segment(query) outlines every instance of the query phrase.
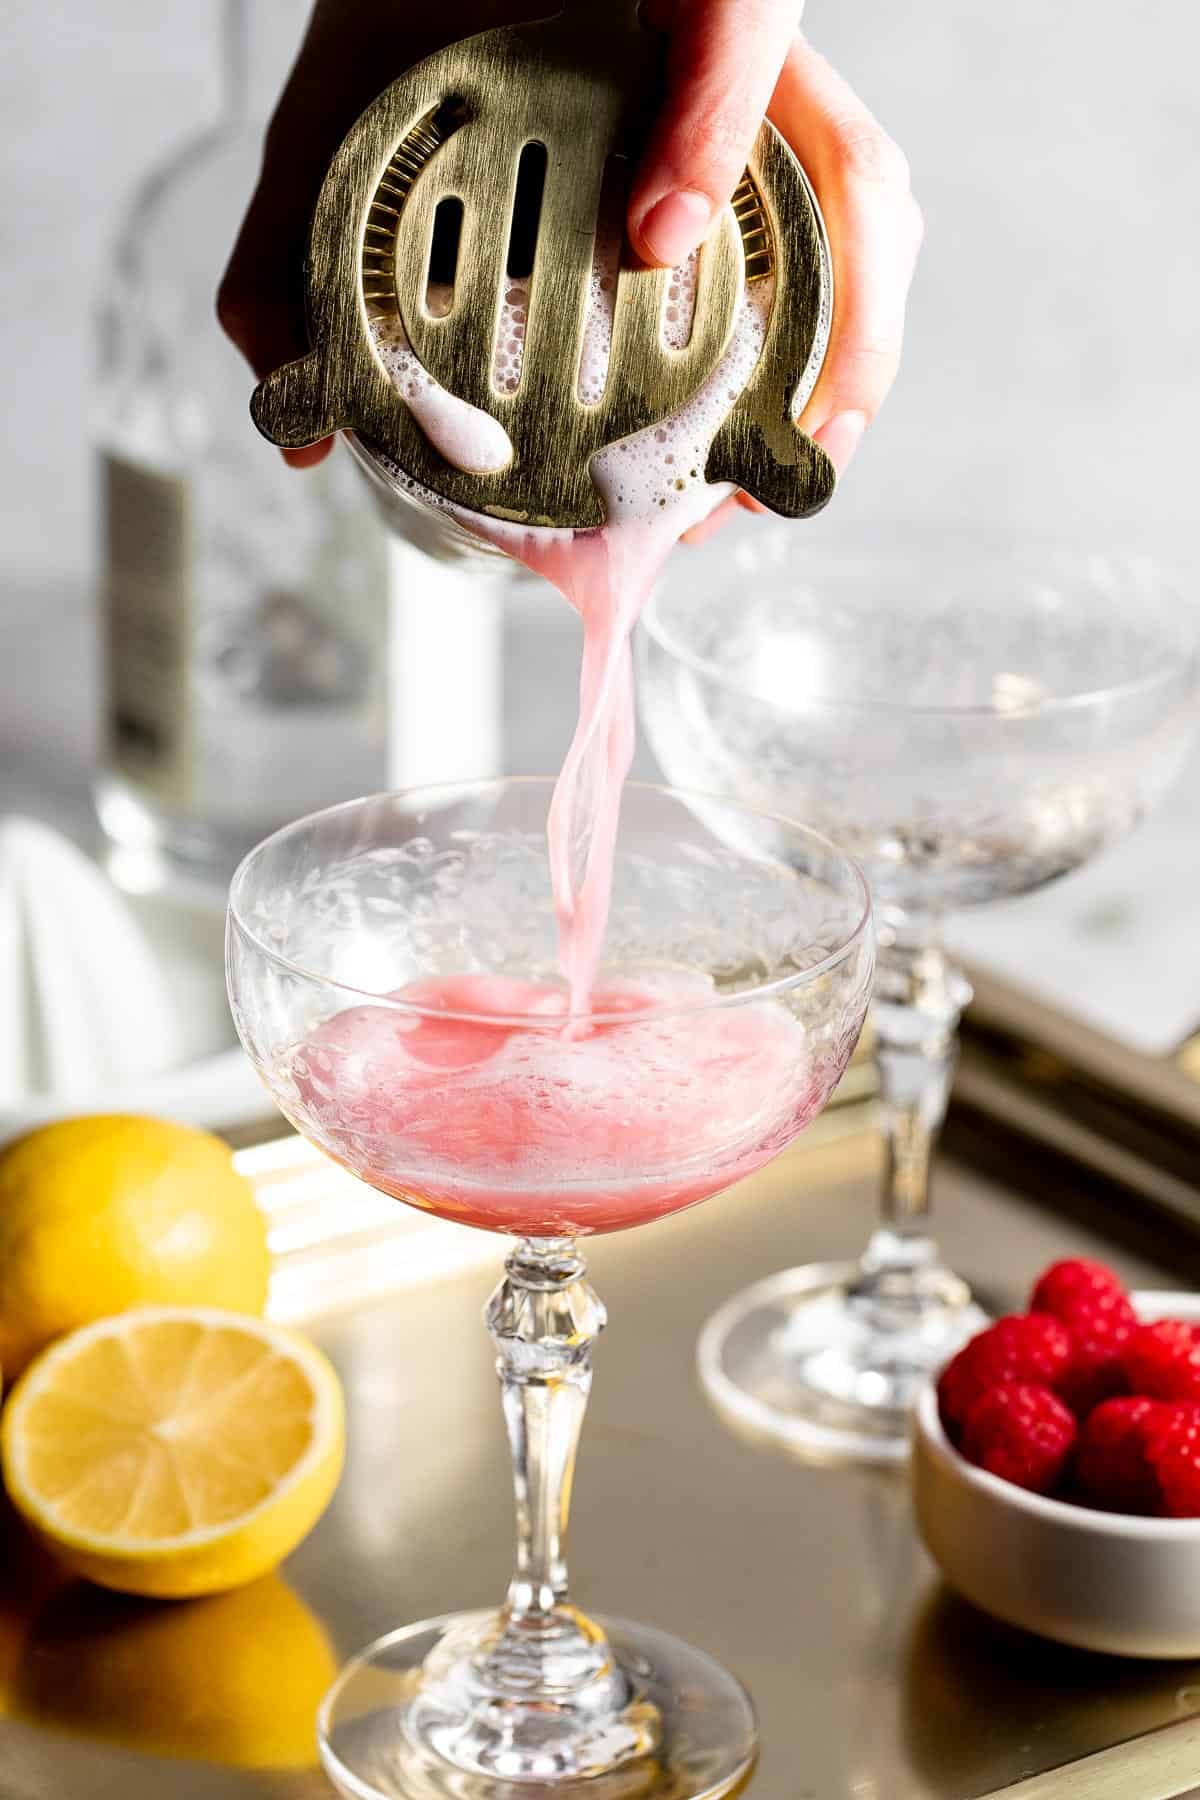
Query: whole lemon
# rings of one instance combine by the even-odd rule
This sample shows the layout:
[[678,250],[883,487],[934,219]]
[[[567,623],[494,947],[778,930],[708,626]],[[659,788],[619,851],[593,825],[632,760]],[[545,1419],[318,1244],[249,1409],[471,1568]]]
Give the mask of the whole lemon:
[[8,1386],[37,1352],[61,1334],[134,1305],[174,1303],[214,1306],[260,1314],[267,1298],[268,1260],[265,1226],[248,1181],[235,1171],[229,1146],[207,1132],[169,1122],[129,1115],[94,1115],[56,1121],[0,1149],[0,1365]]

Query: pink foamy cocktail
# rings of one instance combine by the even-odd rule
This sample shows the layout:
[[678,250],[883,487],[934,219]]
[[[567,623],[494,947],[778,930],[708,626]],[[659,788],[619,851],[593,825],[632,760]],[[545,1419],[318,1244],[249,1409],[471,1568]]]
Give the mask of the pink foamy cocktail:
[[651,1221],[710,1196],[757,1168],[793,1138],[825,1102],[841,1065],[811,1050],[803,1026],[782,1001],[752,1001],[697,1018],[712,998],[712,983],[696,974],[656,972],[596,990],[591,1020],[566,1020],[567,993],[561,986],[480,974],[417,980],[380,1003],[351,1006],[319,1025],[290,1056],[290,1071],[307,1130],[327,1151],[387,1194],[467,1224],[520,1236],[548,1237],[612,1231]]

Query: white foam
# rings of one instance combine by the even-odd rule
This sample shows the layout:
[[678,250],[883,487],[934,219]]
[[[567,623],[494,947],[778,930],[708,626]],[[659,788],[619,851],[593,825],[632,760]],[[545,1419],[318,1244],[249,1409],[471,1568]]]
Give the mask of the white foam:
[[626,189],[623,180],[606,178],[601,193],[595,235],[577,387],[578,398],[586,405],[596,405],[604,396],[610,357],[621,256]]
[[684,264],[672,271],[665,291],[662,327],[663,340],[668,347],[678,351],[685,349],[690,342],[695,308],[699,269],[699,249],[692,251]]
[[512,444],[504,427],[495,419],[446,390],[426,371],[413,350],[398,314],[372,319],[372,334],[379,358],[431,445],[453,466],[474,473],[493,473],[506,467],[512,459]]
[[708,484],[703,474],[712,440],[745,386],[762,350],[774,284],[768,279],[743,290],[727,349],[715,370],[674,417],[605,448],[592,462],[592,474],[605,502],[609,521],[649,521],[657,514],[673,515],[672,542],[731,491],[728,484]]
[[530,285],[527,279],[509,278],[503,296],[493,354],[492,383],[497,393],[512,394],[518,389],[522,369],[530,293]]

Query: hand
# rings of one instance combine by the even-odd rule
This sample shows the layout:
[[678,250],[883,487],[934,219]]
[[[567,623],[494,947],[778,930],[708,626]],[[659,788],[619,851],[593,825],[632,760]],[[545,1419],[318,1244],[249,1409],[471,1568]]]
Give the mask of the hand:
[[[805,430],[822,445],[841,475],[891,387],[899,365],[907,299],[923,234],[922,215],[912,195],[907,159],[843,79],[799,33],[792,38],[768,106],[767,114],[801,161],[818,197],[830,241],[835,297],[831,339],[819,380],[800,420]],[[725,131],[685,125],[678,129],[677,142],[696,145],[693,168],[704,171],[703,144],[724,141]],[[685,536],[698,543],[720,527],[736,504],[762,512],[758,503],[740,493]],[[746,153],[721,167],[721,188],[733,191]],[[737,121],[748,148],[755,129],[748,114]],[[686,118],[687,86],[675,101],[680,116]],[[651,156],[668,125],[664,121],[647,151]],[[749,11],[773,10],[767,0],[755,0]],[[637,187],[653,192],[644,170]],[[740,11],[737,0],[727,0],[726,11]],[[700,5],[696,12],[716,12],[720,8]],[[666,167],[677,167],[668,149]]]
[[[795,31],[796,0],[644,0],[647,19],[670,36],[667,92],[631,191],[627,228],[636,251],[651,263],[677,264],[700,239],[740,178],[765,111],[802,160],[818,196],[830,237],[836,296],[833,332],[823,371],[801,421],[842,472],[892,383],[899,359],[905,304],[922,231],[904,157],[838,75]],[[316,0],[308,31],[267,133],[261,175],[221,285],[217,309],[225,329],[259,377],[307,349],[299,278],[308,224],[328,163],[347,129],[380,89],[380,69],[404,69],[447,42],[487,28],[546,16],[546,0],[445,0],[431,26],[427,6],[380,0]],[[318,463],[331,447],[329,441],[284,454],[296,467]],[[698,530],[706,535],[725,509]]]

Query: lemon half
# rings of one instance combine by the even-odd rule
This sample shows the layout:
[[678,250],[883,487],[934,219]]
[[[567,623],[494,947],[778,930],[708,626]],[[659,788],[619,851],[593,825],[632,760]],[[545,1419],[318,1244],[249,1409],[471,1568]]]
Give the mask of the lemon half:
[[48,1349],[26,1371],[10,1397],[0,1437],[4,1480],[13,1505],[72,1570],[106,1587],[146,1596],[177,1597],[212,1593],[242,1585],[277,1565],[310,1531],[334,1492],[343,1460],[344,1414],[340,1383],[328,1359],[302,1338],[257,1319],[205,1308],[152,1306],[87,1325]]

